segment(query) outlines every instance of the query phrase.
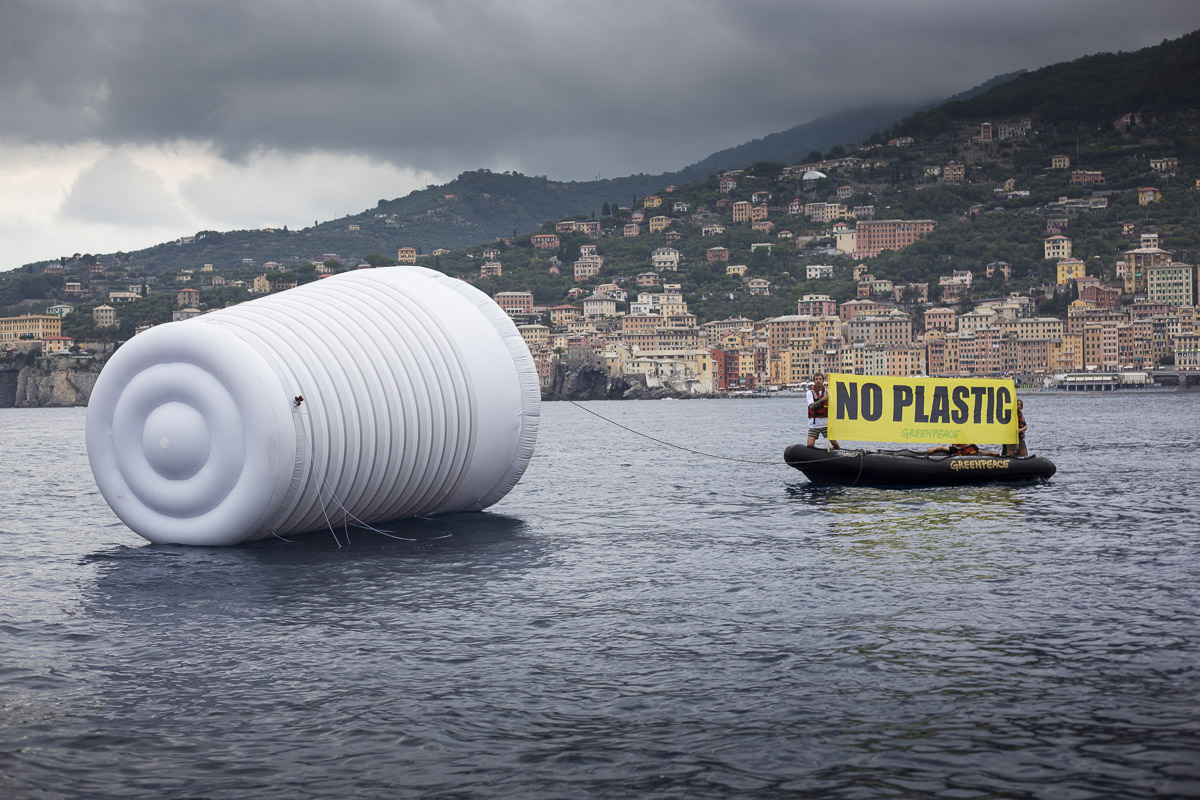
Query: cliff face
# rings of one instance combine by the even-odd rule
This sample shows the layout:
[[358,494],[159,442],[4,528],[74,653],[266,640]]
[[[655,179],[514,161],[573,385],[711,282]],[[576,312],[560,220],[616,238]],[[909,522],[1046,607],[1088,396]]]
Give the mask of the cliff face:
[[665,386],[650,388],[642,381],[637,380],[638,376],[624,376],[610,377],[604,368],[590,363],[580,362],[558,361],[554,365],[549,386],[542,389],[542,400],[569,400],[574,401],[591,400],[644,399],[678,398],[692,396]]
[[19,369],[16,365],[0,364],[0,408],[10,408],[14,406]]
[[92,361],[80,361],[64,357],[40,358],[34,365],[21,367],[11,366],[0,367],[0,407],[59,407],[86,406],[103,364]]
[[629,384],[621,378],[610,379],[606,370],[595,365],[582,362],[555,361],[549,386],[542,389],[542,399],[547,400],[598,400],[621,399]]

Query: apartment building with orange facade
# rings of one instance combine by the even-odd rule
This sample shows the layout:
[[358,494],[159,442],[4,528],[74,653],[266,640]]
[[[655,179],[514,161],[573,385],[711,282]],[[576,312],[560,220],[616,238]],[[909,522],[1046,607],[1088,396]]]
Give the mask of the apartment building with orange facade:
[[956,312],[949,308],[939,307],[935,307],[925,311],[923,316],[925,329],[927,331],[953,331],[957,329]]
[[555,327],[564,327],[571,322],[578,319],[582,316],[582,309],[578,306],[567,304],[563,304],[546,309],[549,317],[550,324]]
[[825,347],[826,343],[831,340],[841,340],[840,320],[835,316],[787,315],[767,320],[767,342],[771,356],[777,356],[786,349],[801,349],[808,352]]
[[837,303],[829,295],[815,294],[805,294],[797,303],[797,315],[837,317]]
[[582,256],[573,263],[573,277],[576,282],[583,281],[598,275],[603,265],[603,257],[594,255],[592,256]]
[[838,315],[842,321],[847,322],[860,314],[873,314],[885,308],[881,304],[873,300],[857,298],[838,305]]
[[1076,170],[1071,173],[1069,180],[1069,185],[1090,185],[1105,184],[1105,179],[1102,171],[1080,170]]
[[858,315],[845,324],[845,339],[850,344],[862,343],[885,346],[911,346],[913,339],[913,330],[911,317],[903,312],[877,315]]
[[899,250],[912,244],[932,232],[937,225],[933,220],[858,220],[855,227],[855,247],[854,258],[870,258],[878,255],[885,250]]
[[532,292],[524,291],[502,291],[493,295],[493,299],[500,307],[504,311],[511,316],[516,315],[532,315],[534,311],[534,301]]

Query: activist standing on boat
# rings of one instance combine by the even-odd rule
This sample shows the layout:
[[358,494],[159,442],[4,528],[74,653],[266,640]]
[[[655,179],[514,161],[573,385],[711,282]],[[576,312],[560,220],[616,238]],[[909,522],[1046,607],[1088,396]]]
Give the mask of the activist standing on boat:
[[1004,455],[1010,456],[1024,457],[1028,455],[1025,438],[1027,426],[1023,413],[1023,401],[1019,399],[1016,402],[1017,427],[1019,440],[1016,445],[1004,445],[1003,449]]
[[814,449],[818,436],[825,436],[828,444],[835,449],[841,449],[837,441],[828,438],[828,393],[825,383],[825,374],[817,371],[812,377],[812,385],[806,392],[808,420],[808,431],[807,446]]

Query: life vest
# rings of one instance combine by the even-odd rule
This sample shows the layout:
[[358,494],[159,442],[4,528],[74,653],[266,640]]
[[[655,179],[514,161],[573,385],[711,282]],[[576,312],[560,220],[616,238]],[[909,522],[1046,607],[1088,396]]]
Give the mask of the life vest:
[[[827,417],[827,403],[819,410],[814,410],[811,406],[808,410],[808,418],[814,419]],[[827,389],[818,390],[814,386],[811,390],[815,402],[828,397]]]
[[965,444],[959,445],[955,444],[950,446],[950,455],[954,456],[963,455],[973,455],[978,454],[979,448],[974,444]]

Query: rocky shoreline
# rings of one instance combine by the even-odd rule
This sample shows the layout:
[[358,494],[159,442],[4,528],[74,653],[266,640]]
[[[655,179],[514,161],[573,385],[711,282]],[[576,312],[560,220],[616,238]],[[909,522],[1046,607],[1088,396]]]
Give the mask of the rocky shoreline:
[[573,401],[596,400],[685,399],[713,398],[721,396],[713,393],[693,393],[668,386],[649,387],[640,376],[609,376],[607,370],[597,364],[580,361],[559,361],[554,363],[549,385],[542,388],[542,399],[546,401],[558,400]]
[[62,356],[40,357],[32,364],[0,362],[0,408],[63,407],[86,406],[104,361],[78,359]]

